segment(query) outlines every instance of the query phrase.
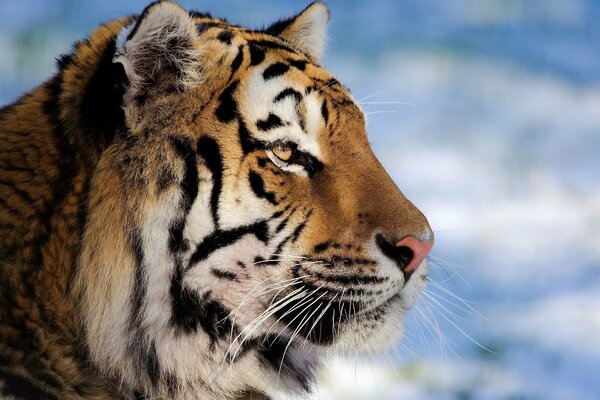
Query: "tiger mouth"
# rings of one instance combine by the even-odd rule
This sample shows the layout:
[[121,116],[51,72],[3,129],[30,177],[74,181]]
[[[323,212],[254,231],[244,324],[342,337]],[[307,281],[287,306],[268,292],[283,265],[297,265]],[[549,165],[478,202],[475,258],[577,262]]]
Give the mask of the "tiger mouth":
[[[315,344],[326,346],[333,344],[340,335],[343,328],[351,322],[367,323],[384,317],[390,305],[400,301],[402,295],[401,291],[395,291],[392,295],[381,301],[385,291],[380,291],[377,295],[366,298],[360,288],[351,288],[342,290],[320,287],[308,286],[298,283],[289,289],[287,293],[279,296],[275,301],[285,304],[275,311],[274,315],[286,326],[286,330],[292,333],[292,337],[297,336]],[[344,300],[344,294],[349,296]]]

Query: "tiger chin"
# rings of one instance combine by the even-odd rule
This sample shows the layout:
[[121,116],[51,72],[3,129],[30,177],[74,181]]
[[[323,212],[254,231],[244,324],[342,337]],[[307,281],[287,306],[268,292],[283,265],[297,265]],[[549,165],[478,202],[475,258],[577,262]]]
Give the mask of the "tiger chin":
[[303,397],[312,390],[315,371],[330,353],[360,354],[386,350],[402,336],[402,319],[425,285],[427,269],[425,258],[433,244],[433,234],[424,215],[403,196],[369,148],[362,111],[347,89],[318,63],[323,50],[329,13],[325,5],[317,1],[297,15],[260,30],[247,29],[203,13],[186,11],[173,2],[153,2],[139,15],[106,23],[60,58],[56,75],[0,112],[0,394],[15,399],[132,399],[136,398],[217,399]]

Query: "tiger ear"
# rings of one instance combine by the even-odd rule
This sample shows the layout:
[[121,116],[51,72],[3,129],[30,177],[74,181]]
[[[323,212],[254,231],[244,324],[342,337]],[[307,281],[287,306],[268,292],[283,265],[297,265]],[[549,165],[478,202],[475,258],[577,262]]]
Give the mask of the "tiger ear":
[[121,30],[116,39],[116,50],[113,62],[122,64],[128,83],[128,89],[135,98],[143,98],[150,94],[158,94],[162,91],[173,90],[183,90],[197,83],[200,78],[199,63],[199,53],[194,46],[194,41],[197,37],[195,24],[187,12],[177,4],[167,1],[158,1],[147,6],[137,20]]
[[296,16],[277,22],[266,29],[266,32],[272,35],[280,37],[289,42],[296,48],[310,56],[313,60],[318,61],[324,50],[326,39],[326,30],[330,15],[328,10],[324,3],[317,1],[312,3]]

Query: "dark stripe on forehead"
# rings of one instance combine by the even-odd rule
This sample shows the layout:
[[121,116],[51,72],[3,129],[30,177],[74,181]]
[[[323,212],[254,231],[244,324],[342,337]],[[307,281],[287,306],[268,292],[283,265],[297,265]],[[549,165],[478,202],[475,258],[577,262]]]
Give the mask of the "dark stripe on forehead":
[[223,30],[217,35],[217,39],[222,42],[228,44],[226,45],[230,45],[232,41],[234,35],[233,32],[232,32],[228,30]]
[[304,71],[306,68],[307,61],[298,60],[288,60],[289,64],[290,64],[294,67],[302,71]]
[[250,63],[251,66],[255,66],[261,63],[265,58],[265,52],[260,48],[256,45],[251,43],[249,46],[251,62]]
[[302,94],[296,90],[292,88],[286,88],[277,95],[274,99],[274,103],[282,101],[289,97],[290,97],[294,98],[296,102],[300,102],[302,99]]
[[281,62],[277,62],[267,67],[263,73],[263,76],[264,80],[268,80],[284,74],[289,70],[289,65]]
[[231,74],[233,75],[238,70],[242,63],[244,58],[243,46],[241,44],[238,48],[238,52],[236,56],[231,65]]
[[238,126],[240,143],[242,148],[242,152],[246,155],[255,150],[259,148],[259,144],[250,134],[243,120],[240,117],[239,124],[239,128]]
[[214,26],[213,24],[205,23],[197,23],[196,26],[196,31],[199,36],[200,36],[210,28]]
[[271,49],[283,50],[294,54],[299,54],[298,52],[290,47],[280,43],[274,42],[276,41],[264,40],[257,39],[255,40],[250,40],[249,42],[261,47]]
[[236,90],[238,85],[238,81],[234,81],[223,91],[219,97],[219,105],[215,112],[218,119],[222,122],[226,123],[230,122],[235,118],[238,113],[237,110],[237,105],[234,98],[234,94]]
[[284,124],[280,118],[276,115],[272,113],[269,113],[268,118],[265,120],[261,120],[257,121],[256,125],[259,130],[264,131],[268,131],[268,130],[284,126]]
[[218,212],[218,204],[222,187],[222,176],[223,168],[221,154],[218,144],[214,139],[204,136],[199,141],[197,150],[199,155],[205,160],[206,164],[212,175],[213,185],[211,193],[211,211],[215,227],[219,227]]

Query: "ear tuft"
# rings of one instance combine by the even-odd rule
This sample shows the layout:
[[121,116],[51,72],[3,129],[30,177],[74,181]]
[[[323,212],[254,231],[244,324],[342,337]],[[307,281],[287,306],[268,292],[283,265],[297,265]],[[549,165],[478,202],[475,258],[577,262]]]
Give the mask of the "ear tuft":
[[144,95],[150,85],[155,85],[154,89],[162,89],[158,85],[171,89],[182,90],[197,83],[200,78],[199,55],[193,44],[197,36],[195,25],[188,13],[177,4],[167,1],[159,1],[151,4],[145,9],[135,22],[123,28],[116,38],[116,50],[114,62],[122,64],[129,81],[130,89],[134,91],[136,96]]
[[330,15],[328,10],[325,4],[318,1],[312,3],[296,16],[280,21],[267,28],[265,32],[279,37],[289,42],[297,49],[305,53],[315,61],[319,60],[324,50],[326,39],[326,30]]

